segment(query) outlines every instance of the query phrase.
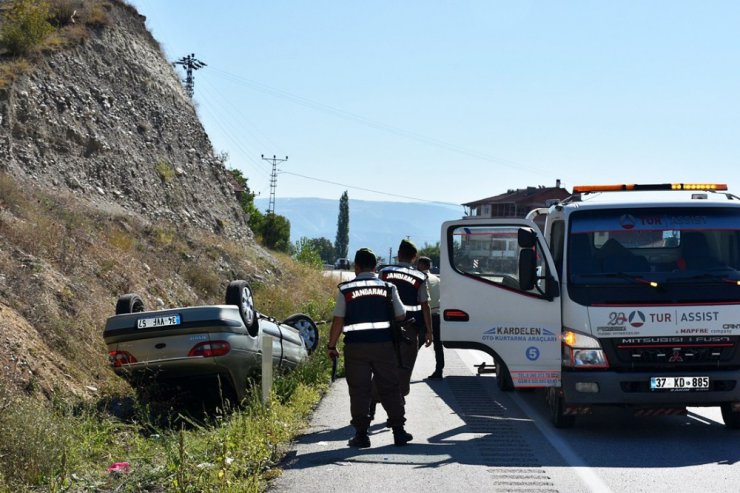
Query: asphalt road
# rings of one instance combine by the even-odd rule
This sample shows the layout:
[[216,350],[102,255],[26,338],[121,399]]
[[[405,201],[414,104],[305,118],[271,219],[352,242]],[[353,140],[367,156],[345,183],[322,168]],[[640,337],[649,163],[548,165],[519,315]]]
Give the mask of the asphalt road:
[[346,447],[346,440],[354,434],[349,424],[349,401],[345,382],[342,378],[334,383],[316,411],[307,433],[295,443],[284,464],[285,473],[272,484],[271,490],[282,492],[445,492],[453,491],[564,492],[740,492],[740,432],[725,430],[717,408],[692,408],[687,416],[657,417],[636,417],[626,411],[615,409],[597,411],[591,416],[581,417],[573,430],[554,429],[547,420],[543,393],[536,391],[502,393],[496,386],[494,375],[476,375],[474,365],[491,359],[482,353],[472,351],[446,350],[445,379],[435,381],[423,380],[434,368],[434,353],[428,348],[422,350],[414,372],[411,395],[407,398],[407,429],[415,439],[408,447],[393,447],[391,431],[383,427],[385,416],[381,410],[371,429],[372,448],[359,450]]

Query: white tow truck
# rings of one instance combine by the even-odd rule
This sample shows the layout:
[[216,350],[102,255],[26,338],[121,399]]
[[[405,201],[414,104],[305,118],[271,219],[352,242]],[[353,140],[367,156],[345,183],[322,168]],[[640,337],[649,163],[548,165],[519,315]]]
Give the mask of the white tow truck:
[[573,195],[546,208],[531,211],[526,218],[495,219],[471,217],[443,223],[441,235],[441,337],[445,347],[483,350],[495,359],[497,385],[503,390],[545,386],[550,417],[556,427],[573,427],[577,415],[589,413],[594,406],[626,406],[641,414],[683,414],[687,406],[720,406],[726,428],[740,428],[740,199],[720,184],[574,186]]

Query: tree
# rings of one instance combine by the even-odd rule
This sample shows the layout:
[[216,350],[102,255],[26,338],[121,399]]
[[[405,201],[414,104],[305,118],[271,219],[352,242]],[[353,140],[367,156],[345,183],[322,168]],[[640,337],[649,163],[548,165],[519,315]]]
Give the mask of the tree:
[[430,245],[425,243],[423,247],[418,251],[417,258],[423,256],[429,257],[432,261],[432,265],[439,267],[440,263],[440,243],[438,242],[434,245]]
[[335,243],[335,249],[337,257],[344,258],[348,256],[349,238],[349,201],[347,191],[344,191],[340,199],[338,220],[337,225],[337,231]]
[[263,244],[270,249],[286,253],[290,253],[291,248],[290,237],[290,222],[283,216],[272,213],[265,216],[262,231]]
[[299,262],[319,268],[323,267],[323,261],[318,251],[314,245],[314,241],[303,236],[295,245],[295,250],[296,252],[295,257]]
[[313,238],[307,240],[313,249],[317,252],[324,263],[330,264],[334,263],[335,259],[337,258],[336,251],[333,245],[330,240],[324,237],[319,238]]
[[[256,234],[261,234],[264,221],[264,216],[257,208],[254,203],[255,194],[250,189],[247,182],[247,178],[245,178],[240,170],[236,169],[230,169],[229,171],[237,184],[241,189],[237,195],[241,207],[248,216],[248,224],[250,228]],[[224,162],[229,159],[227,154],[223,153],[216,158]]]

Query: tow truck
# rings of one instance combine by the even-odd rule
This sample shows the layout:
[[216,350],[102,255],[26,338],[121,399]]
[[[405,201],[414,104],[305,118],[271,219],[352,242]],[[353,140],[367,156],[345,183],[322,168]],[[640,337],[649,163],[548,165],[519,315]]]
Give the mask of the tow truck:
[[573,427],[578,415],[590,413],[596,406],[623,406],[645,415],[685,414],[687,406],[719,406],[726,428],[740,429],[740,198],[729,192],[724,184],[667,183],[576,186],[569,197],[530,212],[525,218],[485,218],[474,216],[443,223],[441,234],[441,337],[445,347],[482,350],[492,356],[496,366],[496,382],[500,389],[545,388],[549,416],[557,428]]

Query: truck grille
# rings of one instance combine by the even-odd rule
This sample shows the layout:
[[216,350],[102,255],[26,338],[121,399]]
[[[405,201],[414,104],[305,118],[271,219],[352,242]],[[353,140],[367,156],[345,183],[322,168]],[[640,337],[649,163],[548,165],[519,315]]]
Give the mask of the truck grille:
[[616,370],[675,369],[715,369],[719,367],[726,369],[733,367],[740,368],[740,354],[737,350],[740,338],[736,336],[669,336],[667,337],[628,337],[601,339],[600,341],[607,354],[611,367]]

